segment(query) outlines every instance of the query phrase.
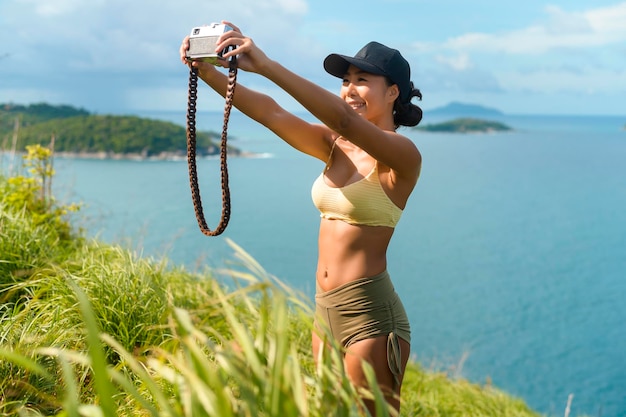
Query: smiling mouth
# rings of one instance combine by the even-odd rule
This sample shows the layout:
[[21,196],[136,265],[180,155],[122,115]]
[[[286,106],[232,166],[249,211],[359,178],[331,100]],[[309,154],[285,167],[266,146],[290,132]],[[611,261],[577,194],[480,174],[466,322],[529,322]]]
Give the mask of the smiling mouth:
[[365,104],[363,103],[349,102],[351,103],[347,103],[355,110],[358,110],[364,108],[365,106]]

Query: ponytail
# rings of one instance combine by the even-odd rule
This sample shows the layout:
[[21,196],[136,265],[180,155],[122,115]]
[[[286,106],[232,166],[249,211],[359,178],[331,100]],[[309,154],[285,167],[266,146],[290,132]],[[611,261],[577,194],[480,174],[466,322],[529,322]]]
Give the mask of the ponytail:
[[422,95],[419,89],[414,88],[413,82],[411,82],[411,91],[407,100],[403,102],[400,98],[395,100],[393,112],[395,127],[404,126],[408,126],[410,127],[418,125],[422,119],[423,113],[422,109],[418,106],[410,102],[413,97],[417,97],[421,102],[422,98]]

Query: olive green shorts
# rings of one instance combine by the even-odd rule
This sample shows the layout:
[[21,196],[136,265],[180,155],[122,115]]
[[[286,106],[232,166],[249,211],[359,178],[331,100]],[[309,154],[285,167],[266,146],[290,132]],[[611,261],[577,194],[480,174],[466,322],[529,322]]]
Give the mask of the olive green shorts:
[[385,271],[377,275],[353,281],[323,293],[317,285],[315,329],[321,334],[320,321],[327,326],[332,336],[346,348],[358,341],[384,335],[388,337],[387,357],[390,369],[397,381],[400,374],[401,358],[398,337],[410,343],[410,326],[406,312],[400,299],[393,286],[388,272]]

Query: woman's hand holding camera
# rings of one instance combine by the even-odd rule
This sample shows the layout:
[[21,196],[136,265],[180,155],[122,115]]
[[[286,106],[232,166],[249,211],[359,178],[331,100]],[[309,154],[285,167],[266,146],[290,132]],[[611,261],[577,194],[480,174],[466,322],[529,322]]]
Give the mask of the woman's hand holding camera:
[[[236,55],[238,68],[250,72],[261,73],[263,69],[270,61],[268,57],[255,45],[251,38],[244,36],[239,28],[231,23],[226,21],[221,22],[233,28],[233,30],[228,31],[221,35],[217,43],[216,51],[228,50],[218,61],[217,65],[224,67],[228,67],[230,58]],[[180,48],[180,57],[182,62],[186,65],[190,63],[186,57],[186,52],[189,48],[189,36],[184,38]],[[192,61],[191,65],[198,68],[202,72],[209,71],[214,65],[205,62],[197,61]]]

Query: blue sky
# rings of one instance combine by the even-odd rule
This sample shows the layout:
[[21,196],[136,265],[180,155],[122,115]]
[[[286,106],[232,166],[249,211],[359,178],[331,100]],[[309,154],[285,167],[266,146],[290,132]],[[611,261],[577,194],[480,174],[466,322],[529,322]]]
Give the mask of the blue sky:
[[[509,2],[498,0],[371,0],[355,1],[308,0],[176,0],[1,0],[0,5],[0,102],[69,104],[98,113],[123,113],[185,109],[188,71],[178,60],[178,48],[181,40],[192,27],[225,19],[233,21],[272,57],[294,71],[335,92],[339,90],[339,81],[325,73],[321,64],[324,57],[332,52],[354,55],[367,41],[376,40],[399,49],[411,64],[413,81],[425,96],[421,106],[426,110],[456,101],[494,107],[510,114],[601,114],[626,115],[626,1],[604,0],[568,0]],[[299,106],[260,76],[240,72],[239,82],[273,95],[287,108],[299,111]],[[206,90],[200,90],[201,108],[220,110],[223,101]]]

